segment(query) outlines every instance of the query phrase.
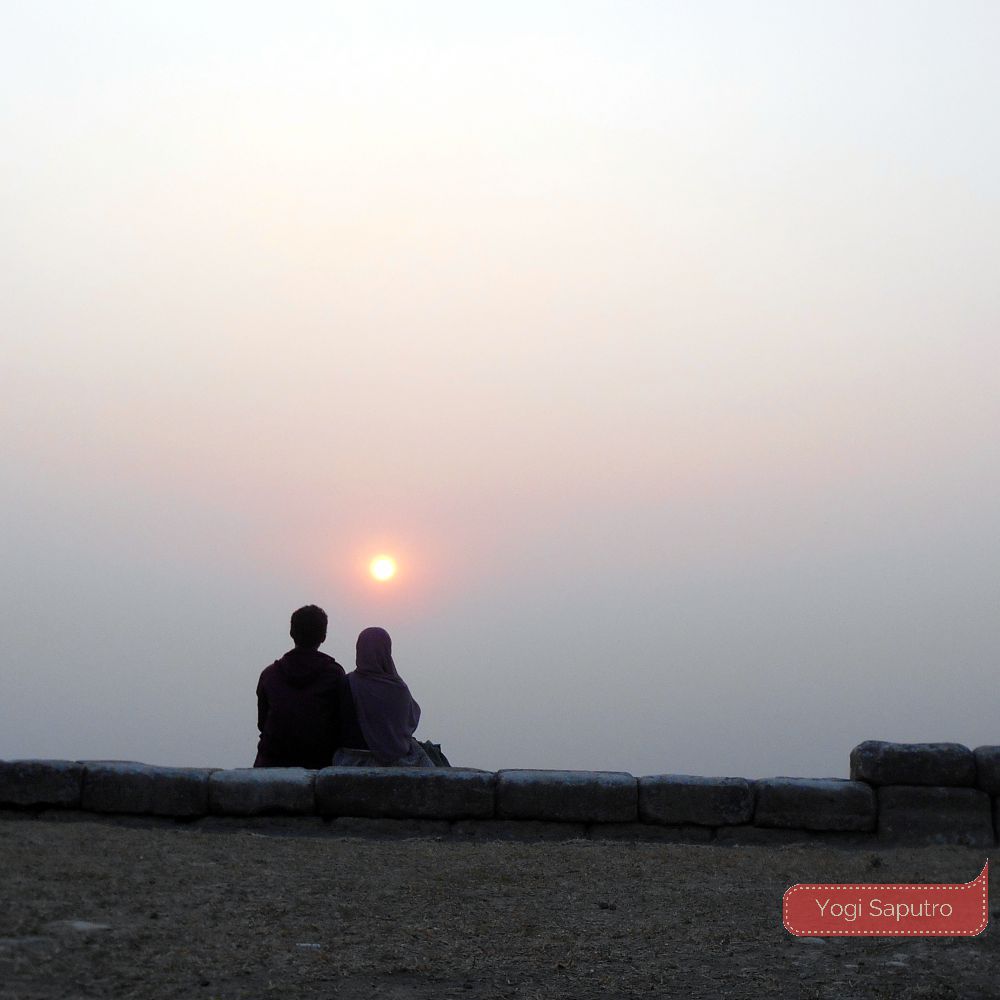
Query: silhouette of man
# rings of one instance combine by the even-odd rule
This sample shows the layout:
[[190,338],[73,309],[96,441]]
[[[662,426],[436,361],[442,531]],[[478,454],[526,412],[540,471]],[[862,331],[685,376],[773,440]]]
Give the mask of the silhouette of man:
[[314,604],[297,609],[291,616],[290,633],[295,647],[262,671],[257,688],[259,741],[254,767],[283,767],[294,766],[316,769],[330,765],[335,750],[339,747],[338,720],[339,697],[344,683],[345,671],[333,658],[319,651],[319,646],[326,640],[327,614]]

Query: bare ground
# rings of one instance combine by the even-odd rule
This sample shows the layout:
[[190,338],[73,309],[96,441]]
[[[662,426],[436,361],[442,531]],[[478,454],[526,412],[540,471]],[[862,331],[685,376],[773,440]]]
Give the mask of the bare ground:
[[342,998],[562,998],[627,997],[956,998],[1000,996],[1000,946],[992,929],[974,939],[794,939],[780,926],[781,895],[790,884],[805,881],[968,881],[981,871],[985,852],[961,847],[852,851],[817,846],[750,848],[573,841],[552,843],[458,842],[447,839],[383,841],[316,836],[274,836],[251,830],[212,832],[185,826],[130,827],[113,823],[67,822],[6,815],[0,826],[0,998]]

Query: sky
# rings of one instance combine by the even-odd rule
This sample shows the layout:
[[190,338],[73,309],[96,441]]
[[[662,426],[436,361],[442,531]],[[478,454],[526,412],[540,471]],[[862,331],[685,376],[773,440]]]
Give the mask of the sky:
[[[256,750],[256,677],[289,647],[289,612],[315,602],[331,616],[326,650],[350,670],[358,631],[379,624],[393,635],[395,662],[424,711],[417,737],[439,742],[454,764],[749,776],[847,776],[849,749],[864,739],[1000,744],[998,569],[1000,565],[1000,127],[1000,8],[989,2],[438,2],[3,2],[0,9],[0,493],[5,524],[0,540],[0,758],[126,759],[173,765],[249,766]],[[379,585],[364,567],[380,551],[397,557],[397,577]]]

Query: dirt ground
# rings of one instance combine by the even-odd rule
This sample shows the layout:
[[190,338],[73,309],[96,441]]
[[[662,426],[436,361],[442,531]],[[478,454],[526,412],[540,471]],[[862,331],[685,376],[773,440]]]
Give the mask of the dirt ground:
[[[973,939],[795,939],[780,926],[781,897],[788,885],[805,881],[962,882],[977,876],[987,855],[979,849],[939,848],[852,851],[813,846],[766,848],[589,842],[491,843],[425,839],[381,841],[243,830],[212,832],[189,826],[128,827],[108,822],[56,821],[7,814],[0,822],[0,998],[343,998],[565,998],[634,997],[968,998],[1000,996],[1000,946],[993,928]],[[1000,915],[994,882],[993,919]]]

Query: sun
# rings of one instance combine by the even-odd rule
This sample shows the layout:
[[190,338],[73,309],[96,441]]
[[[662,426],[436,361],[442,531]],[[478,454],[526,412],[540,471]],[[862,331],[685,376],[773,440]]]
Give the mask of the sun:
[[387,581],[394,577],[397,569],[395,560],[390,556],[382,554],[375,557],[370,562],[369,569],[371,576],[375,579],[381,582]]

